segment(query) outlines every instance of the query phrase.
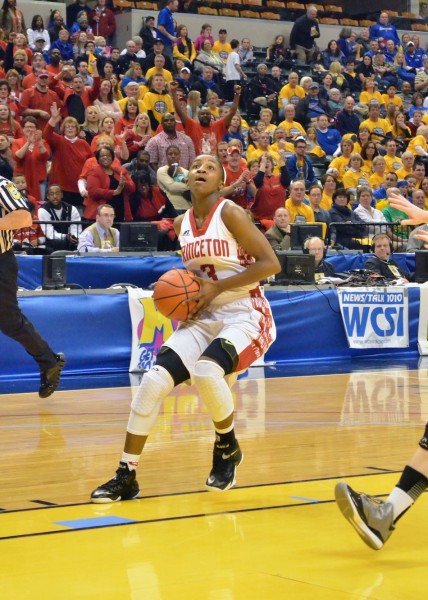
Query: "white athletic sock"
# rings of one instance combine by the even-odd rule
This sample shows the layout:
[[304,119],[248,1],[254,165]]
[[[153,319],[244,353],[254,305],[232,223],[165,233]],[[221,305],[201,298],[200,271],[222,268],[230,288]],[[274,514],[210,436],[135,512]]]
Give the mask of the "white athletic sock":
[[398,518],[401,515],[411,507],[414,503],[414,501],[405,491],[396,486],[388,497],[386,501],[391,503],[393,506],[393,521],[395,522]]
[[130,453],[123,452],[122,455],[121,462],[125,463],[127,464],[129,469],[131,470],[135,470],[138,466],[140,455],[128,454]]

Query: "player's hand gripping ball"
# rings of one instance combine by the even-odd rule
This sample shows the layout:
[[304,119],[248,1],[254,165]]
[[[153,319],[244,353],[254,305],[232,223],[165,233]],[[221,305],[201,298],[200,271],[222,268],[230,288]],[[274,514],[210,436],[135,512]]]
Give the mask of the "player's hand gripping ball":
[[200,286],[192,272],[184,269],[178,269],[174,268],[161,276],[154,286],[153,300],[157,309],[165,316],[173,320],[183,321],[187,319],[190,313],[196,305],[195,301],[187,303],[184,302],[191,299],[199,292]]

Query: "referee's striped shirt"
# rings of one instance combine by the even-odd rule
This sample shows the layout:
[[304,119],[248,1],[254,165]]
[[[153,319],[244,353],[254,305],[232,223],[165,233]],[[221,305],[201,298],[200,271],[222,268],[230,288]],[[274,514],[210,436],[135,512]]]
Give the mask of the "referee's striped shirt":
[[[5,178],[0,176],[0,218],[4,217],[7,214],[15,210],[22,209],[29,210],[27,201],[22,197],[20,193],[12,182]],[[8,251],[12,248],[14,235],[16,233],[12,230],[0,230],[0,255]]]

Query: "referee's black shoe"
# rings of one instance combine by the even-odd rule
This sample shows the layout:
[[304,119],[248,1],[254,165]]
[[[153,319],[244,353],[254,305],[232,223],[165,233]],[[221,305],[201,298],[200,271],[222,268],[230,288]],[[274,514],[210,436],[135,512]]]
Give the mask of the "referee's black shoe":
[[39,390],[39,397],[46,398],[53,394],[57,389],[59,385],[62,371],[66,363],[66,359],[64,353],[60,353],[55,355],[57,363],[52,367],[46,370],[41,370],[41,380]]

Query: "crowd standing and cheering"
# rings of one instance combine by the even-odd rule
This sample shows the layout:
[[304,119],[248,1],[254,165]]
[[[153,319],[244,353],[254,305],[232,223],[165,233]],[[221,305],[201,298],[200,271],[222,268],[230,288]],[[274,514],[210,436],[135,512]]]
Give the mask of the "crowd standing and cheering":
[[[77,221],[76,215],[96,225],[97,208],[107,202],[114,210],[116,223],[135,220],[155,221],[160,231],[168,232],[163,249],[179,248],[171,222],[188,208],[187,170],[197,154],[217,154],[227,173],[224,195],[249,211],[261,231],[282,230],[277,210],[286,208],[291,222],[323,222],[323,240],[333,247],[360,248],[376,229],[362,223],[392,223],[383,229],[398,248],[406,248],[408,234],[395,225],[401,216],[388,205],[388,194],[398,190],[412,200],[422,190],[424,207],[428,209],[428,179],[424,165],[428,156],[428,56],[419,35],[406,33],[399,37],[386,12],[381,12],[377,25],[355,31],[347,26],[323,48],[319,46],[320,27],[315,6],[294,22],[289,39],[277,34],[267,48],[254,48],[250,38],[238,39],[239,25],[217,31],[205,22],[197,39],[191,40],[178,0],[168,0],[156,18],[144,17],[140,33],[127,41],[124,48],[115,46],[115,16],[104,0],[98,0],[94,8],[79,0],[68,6],[66,16],[56,9],[48,16],[35,15],[27,25],[15,0],[4,0],[0,15],[0,175],[14,179],[33,206],[35,219],[52,221],[53,226],[36,225],[16,235],[15,250],[46,253],[56,249],[77,250],[80,225],[72,230],[54,221]],[[369,186],[371,199],[360,202],[360,188]],[[58,187],[62,202],[54,202],[48,186]]]

